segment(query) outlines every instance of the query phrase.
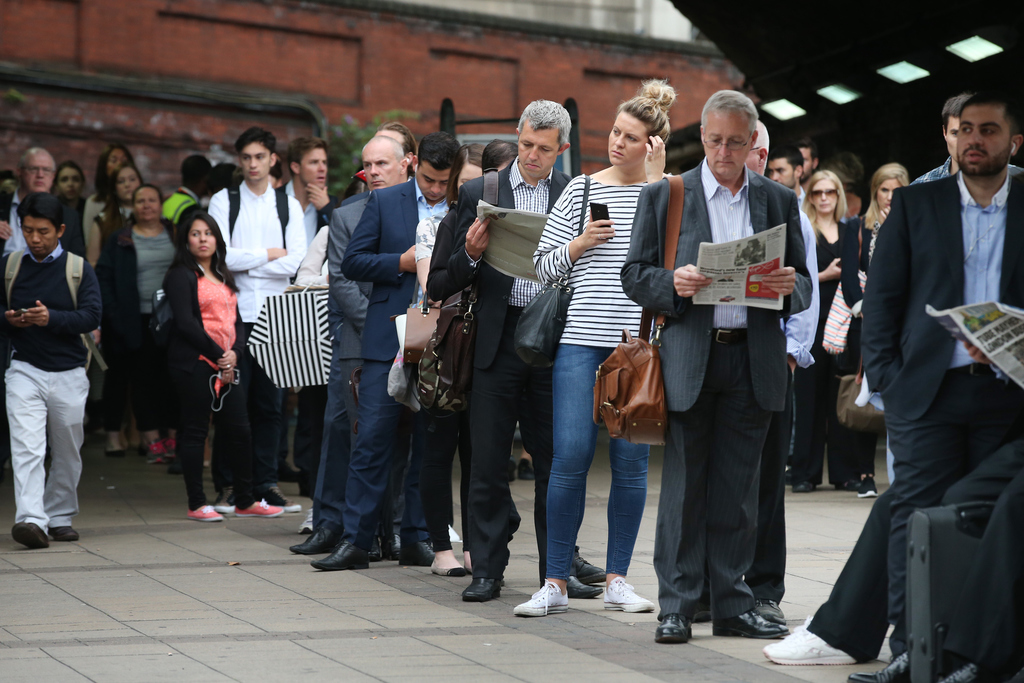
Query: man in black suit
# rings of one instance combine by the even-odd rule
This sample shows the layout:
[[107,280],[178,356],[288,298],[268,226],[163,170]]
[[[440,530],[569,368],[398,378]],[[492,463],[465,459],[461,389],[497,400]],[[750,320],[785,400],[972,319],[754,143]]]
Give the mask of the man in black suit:
[[[459,290],[475,282],[478,288],[477,325],[471,410],[473,415],[472,444],[472,468],[470,493],[473,581],[463,593],[463,600],[483,602],[499,596],[501,579],[509,559],[508,543],[520,523],[508,486],[507,463],[517,420],[532,454],[536,473],[534,518],[540,558],[539,575],[543,582],[546,561],[546,497],[553,447],[551,368],[531,368],[517,356],[512,339],[523,309],[540,289],[540,284],[503,275],[481,260],[488,243],[487,221],[476,220],[477,205],[483,194],[484,179],[469,180],[460,190],[454,249],[448,264],[449,275]],[[499,174],[498,206],[549,213],[569,180],[569,176],[553,168],[557,157],[569,147],[570,117],[563,107],[551,101],[537,100],[524,109],[518,128],[518,159]],[[520,411],[522,405],[530,406],[528,415]]]
[[[706,158],[698,168],[683,174],[685,193],[681,226],[668,226],[669,181],[660,181],[640,193],[629,251],[621,274],[625,294],[644,307],[667,315],[660,351],[669,419],[655,549],[662,623],[655,632],[657,643],[687,643],[702,586],[706,563],[710,580],[713,634],[771,639],[788,633],[786,626],[766,621],[755,609],[755,597],[742,578],[755,557],[759,463],[773,412],[785,409],[789,370],[781,318],[807,309],[813,296],[796,196],[784,187],[748,170],[744,164],[750,147],[757,143],[757,110],[747,97],[735,91],[718,91],[703,106],[701,132]],[[784,296],[782,311],[739,306],[697,306],[691,299],[711,282],[694,266],[701,242],[721,243],[760,233],[781,224],[786,224],[785,261],[763,278],[763,285]],[[680,230],[674,272],[663,267],[667,229]]]
[[914,509],[937,506],[948,488],[992,454],[1024,402],[1024,396],[1016,385],[997,375],[980,350],[957,342],[924,311],[927,304],[939,309],[995,300],[1016,306],[1024,306],[1024,270],[1018,264],[1024,251],[1024,187],[1009,178],[1007,163],[1024,141],[1017,112],[1007,98],[993,93],[978,93],[963,106],[957,143],[959,174],[945,179],[897,190],[885,227],[880,231],[864,301],[862,340],[865,376],[873,388],[882,392],[894,468],[889,553],[889,620],[897,626],[889,640],[895,661],[875,679],[860,675],[859,680],[898,680],[907,670],[905,612],[907,522]]

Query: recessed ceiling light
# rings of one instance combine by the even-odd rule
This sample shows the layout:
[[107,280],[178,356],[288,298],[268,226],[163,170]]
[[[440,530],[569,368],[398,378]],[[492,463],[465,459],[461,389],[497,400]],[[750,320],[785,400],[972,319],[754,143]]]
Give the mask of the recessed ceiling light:
[[906,61],[902,61],[879,69],[878,68],[877,73],[898,83],[903,84],[929,76],[930,72]]
[[761,108],[778,120],[783,121],[805,115],[807,111],[786,99],[780,99],[774,101],[761,104]]
[[861,97],[861,93],[840,84],[834,84],[817,90],[817,94],[837,104],[841,105],[855,100]]
[[955,43],[946,47],[946,50],[969,62],[976,62],[1004,51],[1002,47],[979,36],[975,35],[970,38]]

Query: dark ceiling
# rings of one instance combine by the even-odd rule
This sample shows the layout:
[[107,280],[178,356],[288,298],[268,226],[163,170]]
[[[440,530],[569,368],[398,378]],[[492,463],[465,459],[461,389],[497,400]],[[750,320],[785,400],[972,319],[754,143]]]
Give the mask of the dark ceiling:
[[[746,9],[743,3],[726,4],[673,0],[677,8],[745,74],[745,85],[762,103],[784,97],[806,110],[808,114],[782,122],[763,111],[762,118],[769,129],[773,146],[809,134],[818,142],[823,159],[840,151],[854,152],[863,160],[867,178],[880,164],[897,160],[908,167],[912,178],[941,163],[947,156],[941,134],[940,110],[946,98],[966,90],[1003,89],[1018,97],[1024,80],[1024,2],[905,2],[901,0],[835,3],[794,0]],[[945,46],[977,34],[1005,48],[1004,52],[971,64],[946,50]],[[926,69],[932,75],[900,85],[876,73],[876,69],[904,60]],[[816,94],[818,89],[838,82],[863,94],[861,98],[839,106]]]

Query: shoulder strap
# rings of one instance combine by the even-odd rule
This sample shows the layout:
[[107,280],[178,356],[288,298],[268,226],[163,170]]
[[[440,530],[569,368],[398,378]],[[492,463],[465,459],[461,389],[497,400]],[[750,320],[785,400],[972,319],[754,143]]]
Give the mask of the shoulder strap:
[[276,202],[278,217],[280,222],[282,235],[282,248],[287,249],[286,236],[286,230],[290,219],[289,212],[289,207],[288,196],[284,188],[278,188],[275,190],[276,196]]
[[229,237],[228,241],[230,242],[235,224],[240,211],[240,190],[237,186],[228,188],[229,208]]
[[8,308],[12,308],[11,301],[11,295],[14,280],[19,272],[25,250],[18,250],[11,253],[6,264],[4,276],[5,282],[5,292]]
[[585,176],[584,191],[581,209],[581,214],[578,227],[577,236],[581,236],[586,226],[586,219],[591,181],[591,177],[589,176]]
[[84,258],[69,252],[67,257],[65,274],[74,309],[77,309],[77,296],[81,282],[83,270]]
[[[678,244],[681,231],[681,223],[685,192],[684,184],[681,176],[673,175],[669,177],[670,195],[665,230],[664,267],[668,270],[674,270]],[[654,315],[653,311],[644,308],[640,328],[640,338],[649,340]],[[659,314],[655,323],[655,337],[652,343],[656,346],[660,346],[660,332],[665,323],[665,314]]]
[[484,201],[493,205],[497,205],[498,199],[498,178],[499,172],[495,169],[488,169],[484,171],[484,189],[482,197]]

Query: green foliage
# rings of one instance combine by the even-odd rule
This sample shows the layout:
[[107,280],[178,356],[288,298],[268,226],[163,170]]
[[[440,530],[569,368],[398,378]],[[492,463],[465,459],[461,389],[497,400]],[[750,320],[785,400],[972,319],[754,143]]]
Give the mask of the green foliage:
[[3,101],[9,104],[19,104],[26,101],[26,97],[16,89],[10,88],[3,96]]
[[339,124],[331,127],[329,142],[329,162],[328,183],[329,191],[340,196],[351,181],[355,173],[362,168],[361,154],[362,148],[374,135],[379,125],[384,121],[407,121],[419,119],[418,113],[404,110],[390,110],[377,114],[369,123],[360,124],[358,120],[349,115],[345,115]]

